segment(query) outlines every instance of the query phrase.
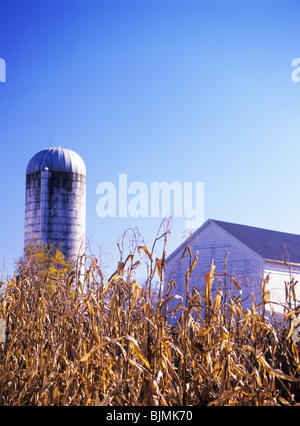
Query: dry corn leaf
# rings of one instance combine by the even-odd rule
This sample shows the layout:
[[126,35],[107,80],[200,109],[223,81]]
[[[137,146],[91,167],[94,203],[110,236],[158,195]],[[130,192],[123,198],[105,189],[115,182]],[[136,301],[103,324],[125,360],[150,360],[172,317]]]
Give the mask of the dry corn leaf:
[[212,305],[212,301],[211,292],[212,286],[214,279],[214,273],[216,266],[215,264],[214,266],[214,260],[212,260],[211,267],[211,269],[209,273],[205,274],[205,302],[207,306],[211,306]]
[[140,287],[139,283],[138,283],[134,280],[133,279],[132,284],[133,294],[130,306],[129,312],[131,312],[133,310],[134,306],[136,303],[140,294],[141,287]]
[[130,341],[131,347],[132,349],[139,357],[144,363],[146,367],[150,370],[151,368],[149,363],[147,359],[143,354],[140,349],[137,341],[131,336],[125,336],[126,339]]
[[293,382],[295,382],[299,383],[300,379],[286,374],[284,373],[279,369],[272,368],[266,360],[262,352],[248,345],[246,345],[242,348],[250,351],[255,355],[257,359],[261,364],[269,373],[274,375],[279,378]]
[[218,289],[217,292],[217,294],[215,298],[213,307],[214,311],[218,311],[221,305],[221,303],[223,295],[221,291],[221,290]]
[[148,247],[144,245],[145,246],[138,246],[137,249],[140,256],[140,251],[142,250],[146,253],[148,257],[151,261],[153,260],[152,257],[151,253]]
[[268,290],[267,289],[267,285],[270,279],[270,272],[264,279],[262,283],[262,288],[261,292],[262,294],[262,300],[264,304],[270,300],[270,294]]

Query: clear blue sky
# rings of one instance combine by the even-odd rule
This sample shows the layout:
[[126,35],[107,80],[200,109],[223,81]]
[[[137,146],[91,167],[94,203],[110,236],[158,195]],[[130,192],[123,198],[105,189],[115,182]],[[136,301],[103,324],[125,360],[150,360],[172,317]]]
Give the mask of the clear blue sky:
[[[116,241],[124,229],[138,225],[149,246],[154,238],[161,219],[151,218],[99,218],[96,213],[98,183],[105,181],[118,182],[119,173],[128,173],[128,182],[141,181],[148,185],[154,181],[205,182],[205,217],[296,233],[300,233],[300,113],[300,83],[294,83],[291,78],[293,58],[300,57],[300,2],[294,0],[38,0],[0,0],[0,57],[6,61],[6,83],[0,83],[0,132],[1,154],[0,260],[5,256],[8,269],[22,253],[24,235],[25,173],[28,161],[38,150],[57,145],[76,150],[83,158],[87,167],[87,236],[114,257],[107,262],[115,265],[117,260]],[[185,228],[185,217],[173,221],[173,234],[169,241],[168,253],[172,252],[188,232]]]

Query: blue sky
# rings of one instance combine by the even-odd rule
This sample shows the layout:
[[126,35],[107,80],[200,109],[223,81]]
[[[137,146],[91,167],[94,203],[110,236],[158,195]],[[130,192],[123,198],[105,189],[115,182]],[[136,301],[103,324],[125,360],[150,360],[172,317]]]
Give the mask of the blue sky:
[[[138,226],[149,246],[155,237],[161,218],[99,218],[96,213],[97,200],[96,187],[100,182],[111,181],[117,186],[119,173],[127,173],[129,182],[140,181],[148,185],[154,181],[204,182],[205,190],[204,214],[206,219],[212,218],[300,234],[299,160],[300,156],[300,84],[292,81],[292,60],[300,56],[300,2],[292,0],[27,0],[0,0],[0,57],[6,61],[6,83],[0,83],[1,202],[0,217],[0,259],[5,257],[8,270],[22,253],[24,236],[25,174],[27,163],[36,152],[47,147],[59,145],[75,150],[83,157],[87,167],[87,236],[105,252],[112,254],[105,262],[115,267],[118,256],[115,243],[126,228]],[[188,233],[184,218],[175,218],[167,250],[170,254]]]

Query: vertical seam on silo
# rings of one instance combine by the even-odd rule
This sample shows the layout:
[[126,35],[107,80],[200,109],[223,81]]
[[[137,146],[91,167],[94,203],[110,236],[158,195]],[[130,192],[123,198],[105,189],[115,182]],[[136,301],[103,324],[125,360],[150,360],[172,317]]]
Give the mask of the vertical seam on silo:
[[38,165],[37,169],[40,171],[41,171],[45,168],[47,161],[45,160],[45,156],[47,159],[47,151],[45,150],[42,156],[42,158],[39,164]]

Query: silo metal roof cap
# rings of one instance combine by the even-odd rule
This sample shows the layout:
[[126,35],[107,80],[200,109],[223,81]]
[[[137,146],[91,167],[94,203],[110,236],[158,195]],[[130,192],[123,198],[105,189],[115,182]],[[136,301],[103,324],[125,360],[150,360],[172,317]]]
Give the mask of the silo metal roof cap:
[[69,149],[63,148],[60,146],[55,147],[46,149],[39,152],[35,155],[33,157],[28,164],[26,174],[30,174],[47,170],[51,172],[65,172],[74,173],[86,176],[86,167],[84,162],[80,156],[75,152]]

